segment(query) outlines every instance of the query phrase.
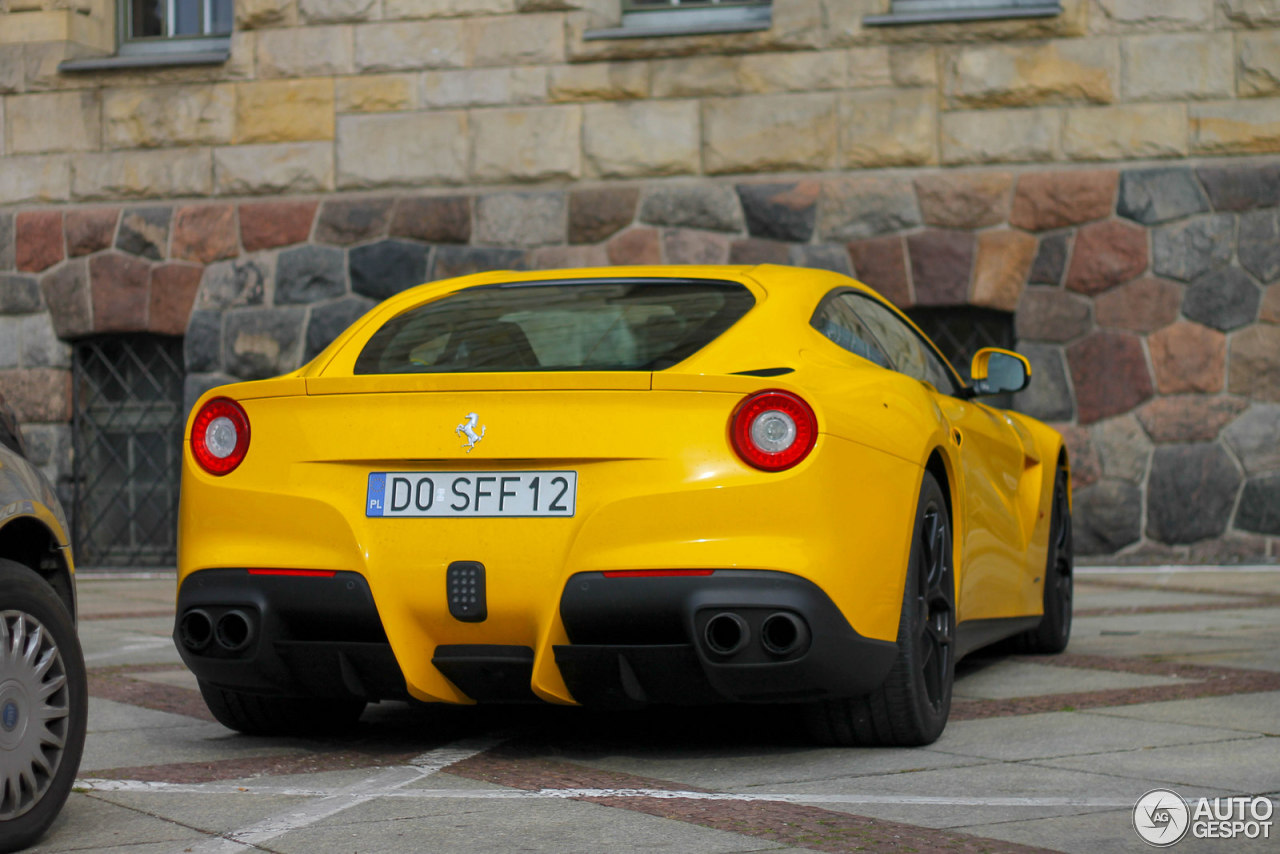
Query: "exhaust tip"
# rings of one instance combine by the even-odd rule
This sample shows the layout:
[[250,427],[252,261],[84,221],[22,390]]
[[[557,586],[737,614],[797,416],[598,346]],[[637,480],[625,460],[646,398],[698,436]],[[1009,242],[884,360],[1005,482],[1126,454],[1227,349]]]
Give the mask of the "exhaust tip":
[[761,626],[761,644],[768,653],[777,656],[790,656],[808,645],[810,635],[809,629],[804,620],[788,612],[777,612],[766,617]]
[[711,617],[706,624],[704,635],[706,645],[713,653],[723,656],[729,656],[738,652],[747,644],[749,637],[749,629],[745,620],[737,614],[730,612],[721,612]]
[[179,622],[179,635],[180,641],[185,648],[194,652],[199,652],[205,649],[213,638],[213,623],[209,614],[201,609],[191,609],[184,614]]
[[231,610],[222,615],[216,623],[215,634],[218,645],[229,651],[234,652],[242,650],[250,644],[254,635],[253,624],[246,612],[239,610]]

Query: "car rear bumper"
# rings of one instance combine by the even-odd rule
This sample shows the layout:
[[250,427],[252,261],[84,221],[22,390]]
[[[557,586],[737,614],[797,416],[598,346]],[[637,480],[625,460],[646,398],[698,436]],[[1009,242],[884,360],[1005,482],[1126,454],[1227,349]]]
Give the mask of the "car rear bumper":
[[[338,572],[326,577],[301,577],[282,575],[251,576],[247,569],[213,569],[191,574],[180,586],[173,639],[184,662],[198,678],[223,687],[258,693],[326,697],[358,696],[373,700],[409,697],[402,674],[384,632],[366,580],[356,572]],[[208,634],[198,631],[200,618],[208,620]],[[243,620],[244,632],[229,630]]]
[[[819,586],[798,576],[776,571],[704,570],[701,574],[645,575],[587,572],[571,575],[561,595],[558,612],[569,642],[547,649],[574,699],[588,706],[613,707],[665,703],[693,705],[727,702],[793,702],[864,694],[882,684],[896,656],[896,644],[859,635]],[[250,575],[245,569],[213,569],[192,573],[180,587],[174,637],[184,662],[199,678],[224,687],[253,692],[394,699],[410,695],[365,579],[356,572],[337,572],[329,576]],[[431,661],[435,668],[468,697],[479,702],[524,702],[538,699],[530,687],[538,652],[531,645],[473,644],[435,645]]]

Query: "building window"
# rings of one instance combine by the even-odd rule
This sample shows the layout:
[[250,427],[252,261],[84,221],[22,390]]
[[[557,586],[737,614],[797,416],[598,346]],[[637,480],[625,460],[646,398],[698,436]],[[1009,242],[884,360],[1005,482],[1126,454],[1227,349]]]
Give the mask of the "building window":
[[654,37],[741,32],[768,29],[771,25],[771,0],[622,0],[622,15],[620,25],[616,28],[592,31],[583,34],[585,39]]
[[78,565],[119,567],[172,566],[176,560],[176,528],[183,428],[183,350],[181,338],[143,334],[102,336],[78,341],[73,349],[73,436],[74,464],[73,535]]
[[863,24],[869,26],[920,24],[943,22],[975,21],[1025,17],[1049,17],[1059,15],[1062,11],[1060,0],[893,0],[889,14],[864,17]]
[[59,63],[59,71],[70,73],[150,67],[220,64],[229,60],[233,17],[233,0],[117,0],[117,19],[118,47],[115,55],[72,58]]
[[227,46],[232,29],[232,0],[121,0],[121,53],[159,53],[197,50],[204,51]]

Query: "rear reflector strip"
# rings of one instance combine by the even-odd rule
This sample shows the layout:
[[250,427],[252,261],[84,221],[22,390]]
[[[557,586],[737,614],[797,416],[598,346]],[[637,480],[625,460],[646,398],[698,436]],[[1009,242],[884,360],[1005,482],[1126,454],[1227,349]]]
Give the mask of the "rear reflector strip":
[[705,576],[711,576],[715,571],[711,569],[683,570],[674,569],[670,570],[661,569],[649,570],[603,571],[603,575],[608,578],[643,577]]
[[297,569],[248,569],[249,575],[270,576],[318,577],[329,578],[336,576],[336,571]]

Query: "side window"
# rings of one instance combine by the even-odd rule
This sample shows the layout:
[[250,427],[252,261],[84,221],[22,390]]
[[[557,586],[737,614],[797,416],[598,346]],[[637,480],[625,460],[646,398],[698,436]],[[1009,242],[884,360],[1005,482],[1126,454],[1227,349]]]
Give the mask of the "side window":
[[942,394],[955,394],[956,386],[951,373],[936,354],[923,340],[920,336],[889,309],[869,297],[859,296],[854,304],[857,313],[878,341],[882,342],[889,358],[899,371],[916,379],[930,383]]
[[843,293],[828,297],[820,304],[811,321],[811,325],[838,346],[883,367],[892,369],[892,365],[877,340],[864,321],[854,310],[852,303],[853,293]]

